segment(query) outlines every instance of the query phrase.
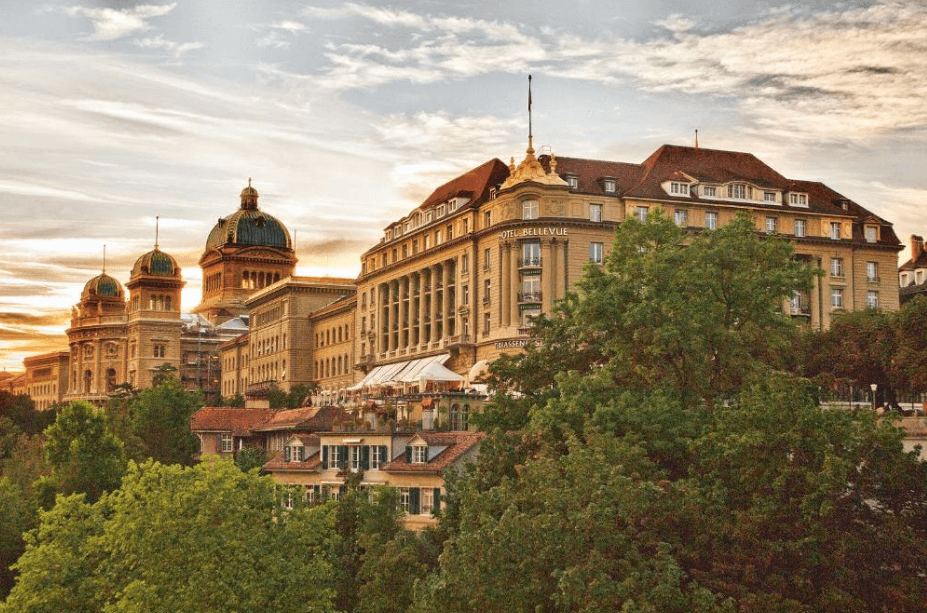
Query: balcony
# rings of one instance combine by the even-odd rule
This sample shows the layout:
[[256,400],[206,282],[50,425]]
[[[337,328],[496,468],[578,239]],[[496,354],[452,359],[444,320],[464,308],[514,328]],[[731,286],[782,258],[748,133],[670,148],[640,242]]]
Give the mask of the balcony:
[[811,317],[811,310],[810,305],[801,304],[797,305],[792,303],[790,306],[790,315],[794,316],[807,317]]
[[542,292],[538,291],[534,291],[530,292],[519,292],[517,298],[519,303],[540,303],[542,300]]
[[518,336],[523,337],[528,337],[533,336],[534,332],[533,326],[524,326],[518,328]]
[[866,281],[870,284],[880,284],[882,279],[878,276],[869,276]]
[[491,299],[490,295],[484,295],[482,299],[482,303],[485,305],[489,305],[491,301]]
[[518,268],[537,268],[541,267],[541,258],[539,257],[518,258]]

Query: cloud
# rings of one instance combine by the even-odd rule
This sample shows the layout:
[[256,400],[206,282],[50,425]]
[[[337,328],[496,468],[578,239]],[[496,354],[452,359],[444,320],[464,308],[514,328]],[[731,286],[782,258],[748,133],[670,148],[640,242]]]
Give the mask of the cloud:
[[465,18],[433,16],[350,3],[338,9],[307,9],[308,19],[364,19],[391,30],[401,28],[413,31],[411,35],[391,36],[371,45],[369,32],[363,28],[365,41],[329,42],[328,66],[315,75],[316,84],[333,90],[368,88],[393,82],[432,83],[496,73],[522,73],[532,70],[567,79],[636,87],[645,92],[731,100],[745,119],[746,131],[805,141],[863,141],[877,135],[927,127],[927,43],[927,4],[912,2],[884,2],[863,8],[846,8],[815,12],[791,10],[770,11],[756,22],[723,31],[698,32],[694,21],[678,13],[656,22],[675,36],[636,40],[604,35],[591,40],[566,31]]
[[142,48],[157,49],[162,49],[168,51],[178,58],[184,53],[204,47],[204,43],[198,42],[194,42],[180,43],[164,39],[160,34],[157,38],[145,38],[136,40],[135,44]]
[[81,6],[75,6],[65,9],[70,16],[82,16],[90,18],[93,23],[94,33],[90,36],[90,40],[105,41],[115,40],[129,35],[133,33],[146,30],[150,27],[146,20],[153,17],[165,16],[176,7],[176,2],[168,5],[142,5],[121,10],[106,8],[89,8]]

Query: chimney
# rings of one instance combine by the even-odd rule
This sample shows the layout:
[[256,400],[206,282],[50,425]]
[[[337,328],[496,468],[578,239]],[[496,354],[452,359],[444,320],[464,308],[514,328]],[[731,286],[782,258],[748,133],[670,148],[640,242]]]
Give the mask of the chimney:
[[916,235],[911,235],[911,261],[916,262],[924,250],[924,241],[923,237]]

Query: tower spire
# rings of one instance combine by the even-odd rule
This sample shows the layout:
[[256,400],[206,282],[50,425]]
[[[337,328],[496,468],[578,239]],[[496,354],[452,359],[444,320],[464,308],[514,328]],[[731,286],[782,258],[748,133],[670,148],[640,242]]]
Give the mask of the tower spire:
[[104,243],[103,248],[103,259],[102,272],[105,273],[106,271],[106,246]]
[[157,249],[159,248],[159,216],[156,216],[156,238],[154,247]]
[[699,129],[695,129],[695,149],[699,149],[698,130]]

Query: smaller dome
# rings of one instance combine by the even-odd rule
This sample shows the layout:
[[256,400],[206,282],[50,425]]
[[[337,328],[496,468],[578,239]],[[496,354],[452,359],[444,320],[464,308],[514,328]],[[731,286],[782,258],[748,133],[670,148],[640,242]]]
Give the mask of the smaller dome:
[[112,299],[124,301],[124,291],[119,281],[104,272],[88,281],[83,290],[81,298],[81,301],[99,299]]
[[246,210],[253,210],[257,209],[257,202],[259,195],[256,189],[251,186],[251,180],[249,177],[248,186],[243,189],[240,195],[241,201],[241,209]]
[[130,277],[135,278],[140,275],[175,276],[179,276],[180,270],[175,259],[168,254],[155,247],[154,249],[138,258],[134,265]]

